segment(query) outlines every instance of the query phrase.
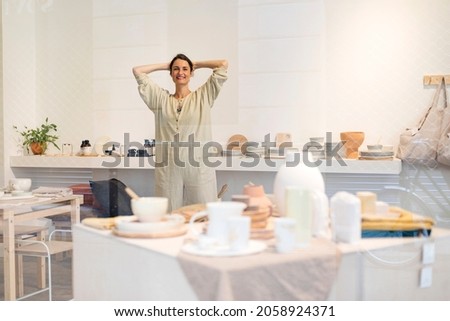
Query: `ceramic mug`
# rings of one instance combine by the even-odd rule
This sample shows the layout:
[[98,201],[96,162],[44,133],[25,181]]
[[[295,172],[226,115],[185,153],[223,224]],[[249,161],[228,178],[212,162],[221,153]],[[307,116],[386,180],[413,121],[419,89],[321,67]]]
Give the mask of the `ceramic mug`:
[[279,217],[274,219],[274,227],[276,242],[276,248],[277,252],[281,253],[285,253],[293,251],[296,247],[297,242],[296,237],[296,223],[295,219],[286,217]]
[[[191,217],[189,224],[191,233],[195,236],[199,237],[202,236],[206,236],[213,243],[220,246],[224,246],[229,245],[229,228],[228,219],[231,217],[240,217],[247,204],[240,202],[226,201],[224,202],[210,202],[206,204],[206,211],[202,211],[195,214]],[[198,218],[208,216],[208,225],[205,235],[197,229],[194,223]]]

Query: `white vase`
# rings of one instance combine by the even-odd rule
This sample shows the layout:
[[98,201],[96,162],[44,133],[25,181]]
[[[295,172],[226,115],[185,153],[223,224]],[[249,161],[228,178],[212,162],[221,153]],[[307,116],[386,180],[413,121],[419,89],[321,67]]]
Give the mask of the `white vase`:
[[[325,185],[323,177],[317,166],[308,166],[303,162],[299,161],[300,153],[288,153],[286,157],[286,163],[280,167],[275,177],[273,190],[274,192],[275,202],[280,216],[286,216],[286,199],[285,195],[287,187],[295,187],[309,191],[312,199],[313,215],[312,219],[313,223],[313,236],[330,237],[329,224],[329,213],[328,198],[325,194]],[[308,158],[312,161],[312,156],[308,154]]]

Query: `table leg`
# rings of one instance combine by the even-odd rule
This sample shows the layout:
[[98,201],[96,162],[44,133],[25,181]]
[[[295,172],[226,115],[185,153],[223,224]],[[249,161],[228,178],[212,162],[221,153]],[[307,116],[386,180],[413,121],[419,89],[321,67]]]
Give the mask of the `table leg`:
[[16,289],[17,295],[18,297],[22,297],[24,294],[24,287],[23,268],[23,256],[19,254],[20,255],[16,255],[16,268],[17,284]]
[[4,290],[5,300],[16,300],[16,283],[15,258],[14,217],[14,211],[9,210],[5,209],[3,212],[3,222],[4,232],[3,236],[4,252]]
[[[38,256],[36,264],[37,263],[38,282],[38,286],[41,290],[42,289],[46,287],[46,257],[39,257]],[[46,237],[46,232],[44,231],[40,231],[42,232],[37,233],[37,240],[40,241],[45,241]]]
[[80,222],[80,210],[81,198],[75,198],[70,201],[71,209],[71,225],[75,224]]

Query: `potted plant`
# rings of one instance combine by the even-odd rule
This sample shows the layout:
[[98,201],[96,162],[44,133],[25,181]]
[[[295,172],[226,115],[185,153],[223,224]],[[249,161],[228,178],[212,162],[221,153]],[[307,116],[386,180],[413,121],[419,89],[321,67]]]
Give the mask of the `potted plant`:
[[48,118],[46,118],[44,123],[39,126],[39,127],[32,129],[25,126],[23,131],[18,130],[17,126],[13,126],[16,130],[23,138],[22,145],[27,148],[30,148],[34,155],[40,155],[44,154],[47,148],[49,143],[56,147],[59,151],[59,146],[55,143],[59,137],[56,135],[57,129],[57,125],[48,122]]

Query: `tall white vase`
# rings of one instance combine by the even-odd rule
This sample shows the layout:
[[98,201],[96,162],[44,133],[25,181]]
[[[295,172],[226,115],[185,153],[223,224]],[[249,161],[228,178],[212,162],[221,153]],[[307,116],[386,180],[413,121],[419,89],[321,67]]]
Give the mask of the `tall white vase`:
[[[325,194],[325,186],[323,177],[318,167],[309,166],[305,165],[303,161],[297,162],[301,154],[295,153],[288,153],[286,157],[286,163],[280,167],[275,177],[273,190],[274,192],[275,202],[280,216],[286,216],[286,188],[291,186],[312,192],[310,194],[313,199],[313,236],[320,236],[329,237],[329,214],[328,199]],[[308,159],[312,159],[311,154]]]

